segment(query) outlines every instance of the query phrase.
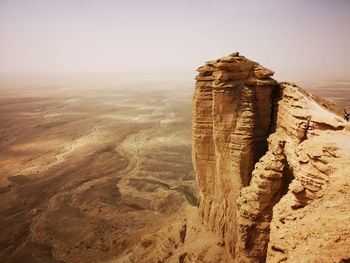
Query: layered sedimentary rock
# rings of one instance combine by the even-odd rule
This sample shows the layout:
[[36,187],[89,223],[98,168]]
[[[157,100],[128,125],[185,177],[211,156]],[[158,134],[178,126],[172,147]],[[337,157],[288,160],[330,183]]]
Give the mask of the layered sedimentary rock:
[[193,104],[193,147],[192,152],[199,193],[198,211],[189,210],[179,216],[184,218],[152,235],[145,238],[129,259],[133,262],[309,262],[348,262],[350,258],[350,179],[348,169],[350,162],[350,125],[338,115],[345,109],[309,94],[294,84],[285,82],[280,83],[271,78],[274,72],[236,53],[208,63],[198,69]]
[[227,57],[207,62],[204,66],[199,68],[193,104],[193,157],[200,193],[199,211],[208,228],[224,238],[229,254],[235,255],[236,235],[228,234],[236,231],[236,200],[240,189],[249,184],[254,165],[265,152],[267,148],[266,139],[270,132],[272,121],[272,98],[277,82],[269,77],[274,73],[256,63],[235,53]]
[[[291,83],[278,83],[271,78],[273,72],[246,58],[235,53],[214,61],[210,61],[198,69],[198,73],[193,104],[193,158],[199,189],[199,213],[204,224],[212,231],[222,237],[230,259],[235,262],[265,262],[270,237],[271,219],[279,215],[273,213],[273,208],[288,191],[293,195],[293,201],[289,204],[291,209],[301,208],[323,195],[320,191],[334,171],[331,164],[332,160],[337,161],[332,154],[315,154],[310,148],[315,142],[314,137],[321,141],[319,152],[330,152],[334,148],[321,144],[324,134],[338,131],[349,136],[345,129],[346,124],[333,113],[321,107],[312,96]],[[271,245],[269,255],[275,253]]]

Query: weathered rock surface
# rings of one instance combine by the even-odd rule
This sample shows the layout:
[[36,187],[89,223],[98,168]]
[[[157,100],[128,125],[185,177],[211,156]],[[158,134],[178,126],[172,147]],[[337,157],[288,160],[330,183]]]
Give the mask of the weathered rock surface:
[[[314,97],[292,83],[280,83],[271,78],[273,72],[235,52],[228,56],[214,61],[210,61],[198,69],[197,81],[193,101],[193,162],[196,173],[199,192],[198,211],[187,212],[185,223],[176,230],[163,230],[147,239],[152,240],[152,249],[146,250],[148,262],[348,262],[350,258],[350,179],[348,169],[350,162],[350,134],[349,124],[338,115],[343,109],[324,100]],[[182,241],[179,235],[184,227],[187,231]],[[134,262],[138,259],[131,256]],[[200,241],[203,237],[202,247]]]
[[[273,92],[278,83],[270,77],[273,72],[252,61],[233,53],[234,56],[225,57],[213,62],[208,62],[205,66],[198,69],[196,88],[193,101],[193,159],[196,171],[199,190],[199,212],[208,228],[223,238],[229,255],[235,255],[237,237],[234,233],[238,230],[236,200],[242,187],[249,185],[254,165],[267,150],[267,136],[269,135],[272,123],[272,102]],[[210,74],[210,80],[206,80]]]

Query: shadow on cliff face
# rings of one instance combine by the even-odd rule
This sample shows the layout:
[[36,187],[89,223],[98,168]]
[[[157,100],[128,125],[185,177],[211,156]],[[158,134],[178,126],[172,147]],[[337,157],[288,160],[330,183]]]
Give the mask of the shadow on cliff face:
[[282,98],[283,92],[280,88],[276,88],[273,90],[272,97],[272,104],[271,117],[270,130],[270,134],[274,133],[276,132],[277,124],[277,119],[279,104],[279,102]]
[[281,198],[286,194],[287,194],[289,186],[292,181],[295,177],[294,176],[294,170],[289,164],[287,160],[285,160],[284,165],[283,176],[282,180],[283,178],[281,193]]
[[[279,103],[282,98],[283,92],[279,85],[278,88],[273,89],[272,98],[272,106],[271,117],[270,134],[272,134],[276,132],[277,124],[277,116],[279,109]],[[281,195],[277,202],[276,203],[281,199],[283,195],[285,195],[288,191],[289,184],[291,183],[294,178],[294,173],[293,169],[289,164],[286,158],[284,161],[283,179],[282,186]]]

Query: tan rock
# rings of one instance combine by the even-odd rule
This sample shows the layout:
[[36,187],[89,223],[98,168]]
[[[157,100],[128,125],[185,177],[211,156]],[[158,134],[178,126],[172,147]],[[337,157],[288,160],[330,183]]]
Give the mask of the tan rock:
[[228,56],[237,57],[239,56],[239,52],[234,52],[232,53]]
[[[340,131],[344,132],[345,123],[333,113],[319,105],[316,99],[292,83],[278,83],[270,78],[274,72],[235,53],[217,61],[211,65],[219,70],[213,70],[211,113],[209,105],[206,112],[208,120],[212,120],[210,131],[194,128],[193,158],[198,182],[210,181],[210,186],[199,183],[200,198],[199,211],[204,223],[211,231],[224,238],[228,256],[234,262],[258,262],[265,261],[267,249],[271,260],[276,253],[282,253],[284,258],[288,258],[287,252],[291,246],[282,242],[269,245],[274,236],[270,235],[271,221],[275,217],[285,217],[285,222],[291,219],[284,216],[285,210],[280,214],[273,210],[274,206],[282,206],[284,196],[288,191],[289,209],[307,206],[323,196],[321,192],[334,170],[331,159],[338,155],[336,148],[323,143],[314,144],[325,132]],[[201,161],[205,156],[206,144],[196,139],[199,134],[213,137],[205,139],[211,143],[210,149],[212,158],[210,164]],[[200,102],[194,109],[193,116],[194,127],[196,127],[196,120],[201,111],[200,107],[201,101],[196,94],[193,99]]]
[[258,66],[255,66],[254,72],[254,76],[258,79],[263,79],[273,76],[274,72],[273,71],[263,67],[260,65],[256,65]]
[[[271,78],[274,72],[236,53],[208,63],[199,68],[193,99],[192,120],[193,145],[192,154],[199,192],[199,202],[196,220],[185,220],[186,230],[186,238],[181,238],[181,231],[184,227],[181,221],[174,224],[174,229],[163,230],[155,235],[155,245],[148,250],[141,246],[142,253],[133,258],[135,263],[139,257],[146,257],[149,262],[228,262],[343,262],[349,261],[350,233],[349,223],[350,217],[350,183],[347,170],[350,164],[350,127],[337,114],[343,110],[324,100],[314,97],[292,83],[279,83]],[[198,238],[204,238],[203,245]],[[170,232],[168,237],[163,233]]]

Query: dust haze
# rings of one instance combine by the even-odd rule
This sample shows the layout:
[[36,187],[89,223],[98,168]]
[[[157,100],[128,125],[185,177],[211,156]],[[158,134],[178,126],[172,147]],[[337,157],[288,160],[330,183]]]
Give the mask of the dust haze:
[[[2,262],[66,262],[90,262],[116,260],[131,252],[141,237],[159,229],[186,207],[197,205],[196,185],[191,163],[191,103],[193,86],[191,82],[145,82],[139,83],[127,81],[120,83],[116,80],[94,81],[78,78],[24,80],[2,79],[0,90],[0,164],[1,168],[0,187],[0,258]],[[350,106],[349,81],[344,81],[331,85],[327,82],[319,83],[303,81],[307,88],[314,94],[346,106]]]
[[78,81],[73,85],[38,82],[32,81],[30,86],[2,85],[0,91],[0,140],[1,144],[0,159],[1,172],[0,185],[0,258],[2,262],[93,262],[110,259],[130,252],[142,235],[153,232],[168,221],[185,206],[197,204],[196,189],[191,160],[191,84],[171,83],[162,83],[110,85],[79,85]]

